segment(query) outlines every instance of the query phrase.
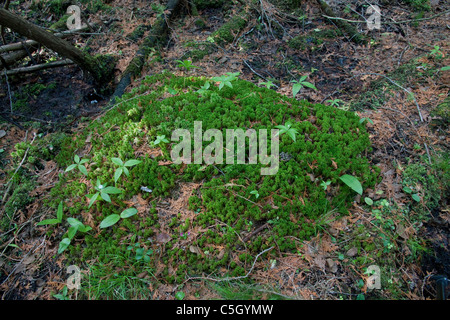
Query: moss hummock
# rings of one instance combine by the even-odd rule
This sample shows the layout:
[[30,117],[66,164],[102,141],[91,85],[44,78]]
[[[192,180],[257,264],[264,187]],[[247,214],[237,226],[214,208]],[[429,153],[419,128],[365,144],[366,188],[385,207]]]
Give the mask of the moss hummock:
[[[316,234],[324,217],[332,212],[346,214],[356,194],[338,178],[347,173],[356,176],[365,188],[374,186],[378,179],[378,168],[372,168],[363,154],[371,148],[368,133],[355,114],[323,105],[315,105],[284,96],[246,81],[236,80],[219,90],[219,86],[205,78],[183,78],[166,73],[144,79],[140,87],[122,98],[118,105],[101,118],[92,122],[76,139],[69,137],[56,160],[64,168],[72,163],[74,152],[89,160],[87,177],[74,170],[62,176],[59,184],[52,189],[49,205],[56,208],[60,201],[74,204],[65,211],[68,216],[81,219],[88,212],[94,219],[94,231],[102,219],[111,214],[118,214],[131,205],[137,205],[137,197],[147,201],[148,205],[132,218],[119,221],[115,226],[83,235],[82,245],[70,246],[70,260],[95,258],[106,263],[110,257],[125,252],[130,242],[139,242],[159,253],[154,255],[151,265],[162,263],[165,270],[159,274],[168,282],[183,280],[187,275],[215,272],[223,267],[232,275],[244,275],[255,255],[265,249],[276,246],[279,252],[295,251],[300,242]],[[203,164],[171,164],[170,151],[175,142],[152,144],[160,135],[170,140],[173,130],[180,128],[187,129],[193,134],[194,121],[202,121],[203,131],[213,128],[224,132],[228,129],[272,129],[289,121],[297,131],[296,142],[286,134],[280,136],[279,152],[283,154],[277,174],[264,176],[260,172],[264,164],[219,164],[207,166]],[[123,193],[111,197],[113,202],[97,201],[89,210],[86,195],[91,193],[97,179],[104,184],[121,189]],[[168,215],[163,203],[178,197],[180,186],[196,183],[181,212]],[[143,161],[115,183],[113,157]],[[165,234],[169,236],[162,246],[158,240],[157,234]],[[211,84],[209,89],[197,92],[208,80]],[[329,182],[329,186],[324,190],[323,182]],[[267,226],[252,234],[261,225]],[[153,192],[142,191],[144,187]]]

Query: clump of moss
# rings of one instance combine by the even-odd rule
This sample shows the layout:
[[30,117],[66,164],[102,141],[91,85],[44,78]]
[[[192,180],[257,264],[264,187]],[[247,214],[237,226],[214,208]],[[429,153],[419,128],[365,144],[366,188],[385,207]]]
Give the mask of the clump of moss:
[[245,19],[238,15],[235,15],[228,21],[217,30],[213,33],[212,37],[218,44],[231,43],[235,38],[238,33],[246,26],[247,22]]
[[[166,253],[161,259],[176,268],[181,261],[191,269],[163,275],[167,282],[179,281],[184,273],[214,272],[222,266],[235,275],[243,275],[252,262],[253,255],[274,245],[282,251],[296,250],[298,239],[307,239],[315,234],[315,221],[333,209],[345,215],[354,198],[355,193],[338,178],[344,174],[353,174],[366,187],[373,186],[378,180],[379,169],[372,168],[362,153],[371,148],[368,133],[355,114],[323,105],[316,105],[283,96],[273,91],[242,80],[234,80],[231,86],[220,87],[212,85],[201,93],[197,92],[209,80],[205,78],[179,77],[165,73],[146,79],[129,94],[124,96],[117,107],[89,125],[79,138],[73,141],[67,140],[61,152],[66,157],[85,147],[86,133],[93,132],[90,143],[88,175],[82,177],[73,169],[52,191],[53,207],[62,199],[73,198],[73,203],[80,202],[84,192],[89,193],[93,182],[99,179],[102,183],[120,188],[123,192],[114,197],[114,203],[99,201],[90,209],[95,221],[99,222],[108,215],[120,213],[138,195],[152,202],[152,208],[142,218],[121,222],[95,237],[87,234],[84,252],[74,251],[73,259],[80,258],[87,259],[91,252],[102,261],[119,250],[126,250],[127,232],[143,236],[154,237],[163,221],[170,236],[165,243]],[[265,176],[261,175],[262,164],[233,164],[227,163],[205,166],[201,164],[171,164],[170,150],[174,143],[152,144],[158,136],[170,137],[175,129],[188,129],[193,136],[194,121],[202,121],[203,131],[214,128],[223,131],[234,128],[249,129],[273,129],[289,120],[297,131],[297,138],[295,142],[287,135],[281,135],[279,149],[290,156],[289,160],[280,162],[278,174]],[[189,199],[188,208],[196,213],[188,218],[182,215],[164,217],[155,206],[163,199],[170,197],[177,183],[201,182],[201,186]],[[151,148],[162,151],[138,156],[141,163],[130,170],[130,174],[115,182],[113,178],[115,167],[110,158],[135,159],[137,147],[134,142],[137,137]],[[242,244],[243,235],[266,223],[270,225],[270,231],[262,232],[245,245],[250,252],[236,261],[231,259],[232,255]],[[69,209],[70,214],[75,216],[88,209],[85,204]],[[201,231],[194,240],[186,237],[193,228]],[[328,192],[320,185],[321,181],[331,181]],[[167,96],[167,88],[173,88],[178,93]],[[58,157],[60,162],[66,165],[72,162]],[[258,190],[259,197],[255,198],[252,190]],[[177,250],[181,246],[187,246],[190,250]],[[153,192],[142,192],[143,186]]]

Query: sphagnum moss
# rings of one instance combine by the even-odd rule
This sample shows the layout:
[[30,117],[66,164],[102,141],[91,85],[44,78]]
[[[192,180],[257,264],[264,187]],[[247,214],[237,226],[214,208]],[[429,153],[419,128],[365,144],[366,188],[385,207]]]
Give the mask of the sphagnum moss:
[[[332,210],[345,215],[356,194],[338,179],[344,174],[350,174],[358,178],[364,188],[371,187],[377,182],[379,170],[370,166],[363,153],[371,148],[368,133],[355,114],[319,104],[315,105],[283,96],[275,92],[241,80],[234,80],[231,87],[226,86],[221,89],[214,85],[201,94],[196,91],[210,79],[189,77],[184,79],[167,73],[144,79],[142,86],[125,96],[120,104],[99,120],[93,121],[87,129],[92,132],[90,153],[83,157],[92,159],[87,178],[93,182],[98,178],[108,185],[114,185],[112,157],[135,159],[134,137],[138,136],[150,145],[159,134],[170,138],[174,129],[183,128],[193,131],[194,121],[202,121],[203,131],[213,128],[220,130],[239,128],[244,129],[271,129],[290,120],[297,133],[296,142],[286,135],[280,137],[280,151],[290,156],[279,164],[277,175],[260,175],[261,164],[221,164],[205,166],[198,164],[181,165],[167,164],[170,160],[169,152],[146,154],[137,157],[143,162],[131,169],[128,177],[122,177],[116,185],[123,190],[116,203],[97,202],[90,210],[96,222],[110,214],[121,212],[136,195],[149,200],[149,208],[129,221],[121,222],[93,237],[89,234],[85,236],[82,259],[87,260],[86,250],[106,262],[108,254],[117,254],[117,250],[125,250],[130,243],[127,233],[139,235],[141,243],[160,251],[155,257],[161,257],[176,270],[182,260],[185,267],[177,273],[164,275],[167,281],[182,281],[182,273],[195,274],[214,272],[223,266],[233,275],[242,275],[250,266],[252,257],[261,251],[275,245],[282,251],[296,250],[297,240],[309,239],[316,232],[315,221]],[[179,183],[194,182],[199,182],[199,190],[193,191],[188,208],[195,213],[188,218],[181,216],[166,216],[158,205],[164,198],[171,197],[174,189]],[[65,180],[52,193],[55,203],[60,201],[65,187],[73,188],[75,199],[85,187],[75,187],[75,183]],[[264,223],[271,225],[247,240],[244,260],[232,260],[233,254],[243,248],[242,239]],[[84,139],[64,144],[62,153],[84,148],[85,134]],[[164,246],[157,245],[156,236],[163,232],[171,235]],[[71,215],[79,215],[88,205],[83,205],[69,211]],[[192,230],[204,230],[197,233],[195,238],[180,236]],[[323,181],[331,181],[327,191],[319,184]],[[167,87],[175,89],[177,94],[167,95]],[[253,190],[257,190],[259,198],[249,193]],[[153,192],[143,192],[140,187],[146,187]],[[115,249],[109,248],[113,237]],[[171,142],[164,147],[170,151]],[[159,230],[160,225],[164,225],[166,230]]]

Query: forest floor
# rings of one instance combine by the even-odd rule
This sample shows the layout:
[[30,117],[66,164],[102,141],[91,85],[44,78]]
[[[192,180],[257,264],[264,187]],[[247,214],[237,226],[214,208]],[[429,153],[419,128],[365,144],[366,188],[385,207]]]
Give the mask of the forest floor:
[[[149,299],[174,299],[176,292],[183,291],[186,299],[267,299],[275,296],[290,299],[434,299],[436,291],[432,275],[450,275],[450,212],[445,197],[448,193],[448,100],[450,72],[440,70],[449,65],[449,4],[444,1],[427,11],[420,12],[408,5],[395,3],[381,6],[382,22],[424,19],[415,22],[383,23],[380,29],[369,30],[364,23],[353,24],[369,39],[368,44],[355,44],[329,20],[323,17],[316,1],[304,1],[298,9],[281,9],[264,0],[254,7],[231,6],[227,9],[198,9],[198,16],[191,12],[180,14],[170,24],[171,37],[166,47],[151,53],[142,73],[142,77],[168,71],[178,75],[187,75],[178,66],[177,60],[192,59],[196,68],[188,72],[189,76],[219,76],[229,72],[240,72],[240,78],[255,83],[272,80],[278,93],[292,96],[292,81],[305,76],[318,90],[305,88],[296,96],[314,103],[333,104],[366,119],[374,151],[366,156],[381,169],[382,181],[372,190],[366,190],[368,201],[355,201],[348,217],[329,217],[322,231],[292,254],[283,254],[276,262],[256,260],[246,281],[215,281],[207,276],[202,280],[191,280],[181,284],[149,283]],[[73,65],[20,76],[2,77],[0,91],[0,111],[8,121],[0,122],[0,183],[4,186],[1,199],[3,207],[15,189],[6,191],[11,182],[12,173],[23,164],[11,155],[17,143],[43,138],[61,131],[75,135],[91,119],[100,115],[109,99],[97,93],[81,69]],[[10,229],[0,229],[0,294],[3,299],[52,299],[65,288],[67,275],[63,256],[55,256],[57,247],[32,227],[42,214],[42,201],[63,171],[51,160],[35,166],[27,163],[25,168],[34,175],[37,185],[29,196],[34,199],[8,216]],[[112,0],[106,5],[99,1],[98,7],[81,5],[83,14],[94,26],[96,32],[74,35],[70,41],[92,53],[112,54],[117,57],[117,81],[150,29],[143,28],[136,36],[136,27],[152,25],[162,8],[157,0],[149,6],[148,1]],[[233,33],[234,39],[228,43],[211,46],[210,36],[230,18],[243,10],[249,14],[246,27]],[[39,11],[27,0],[9,9],[32,18],[37,24],[49,26],[60,18],[44,0]],[[333,9],[351,20],[359,20],[364,13],[359,1],[347,1],[348,7],[336,5]],[[368,265],[380,265],[382,289],[370,289],[367,285]],[[42,49],[39,59],[47,59],[56,54]],[[77,299],[77,290],[67,292],[67,297]],[[1,209],[1,219],[5,219],[5,210]],[[185,199],[178,199],[176,204],[183,204]],[[131,87],[140,85],[137,78]]]

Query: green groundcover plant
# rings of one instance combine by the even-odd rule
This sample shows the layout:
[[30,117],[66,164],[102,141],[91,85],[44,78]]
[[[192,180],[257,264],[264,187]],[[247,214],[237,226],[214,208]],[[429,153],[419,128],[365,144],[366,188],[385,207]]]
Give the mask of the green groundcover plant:
[[[148,257],[145,262],[155,266],[156,259],[166,267],[160,274],[167,282],[182,281],[186,275],[215,272],[221,267],[232,275],[243,275],[257,253],[274,246],[277,252],[295,252],[301,241],[314,235],[321,217],[331,212],[346,214],[356,196],[378,181],[379,169],[371,166],[364,154],[370,151],[370,140],[364,124],[356,114],[329,106],[296,100],[238,78],[238,74],[230,74],[213,79],[190,77],[178,77],[165,73],[146,79],[103,117],[91,123],[77,139],[68,138],[56,160],[63,167],[70,165],[75,152],[84,148],[86,139],[90,134],[90,153],[84,156],[90,163],[89,170],[82,175],[62,176],[59,182],[52,190],[49,205],[55,207],[63,200],[72,199],[67,215],[77,217],[88,211],[98,225],[103,222],[99,232],[89,231],[85,233],[83,242],[68,248],[70,259],[86,261],[93,258],[107,263],[111,256],[123,254],[131,244],[129,235],[134,234],[147,249],[159,253]],[[220,129],[225,133],[226,129],[281,129],[279,136],[279,149],[283,153],[277,174],[264,176],[259,173],[264,164],[214,164],[171,164],[170,152],[136,153],[142,147],[170,150],[174,142],[170,138],[174,129],[187,129],[193,134],[194,121],[202,121],[203,129]],[[199,187],[190,194],[188,210],[193,214],[180,213],[173,216],[166,216],[160,206],[164,199],[178,195],[178,186],[196,182]],[[148,207],[139,214],[134,210],[122,212],[136,203],[136,196],[148,202]],[[269,226],[243,242],[244,237],[265,223]],[[127,163],[116,159],[135,159],[140,163],[128,171]],[[168,96],[166,88],[172,88],[178,93]],[[86,194],[93,189],[95,193],[86,202]],[[165,144],[152,143],[165,136]],[[85,181],[98,181],[94,186]],[[267,251],[264,256],[278,253]],[[117,170],[123,171],[126,175],[117,174]],[[136,110],[131,117],[128,110]]]

